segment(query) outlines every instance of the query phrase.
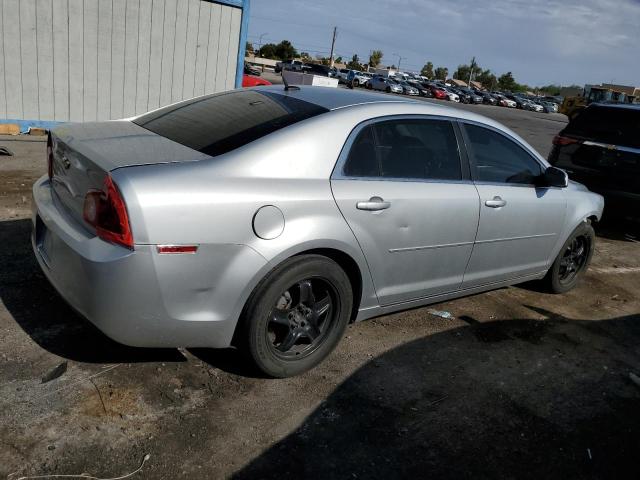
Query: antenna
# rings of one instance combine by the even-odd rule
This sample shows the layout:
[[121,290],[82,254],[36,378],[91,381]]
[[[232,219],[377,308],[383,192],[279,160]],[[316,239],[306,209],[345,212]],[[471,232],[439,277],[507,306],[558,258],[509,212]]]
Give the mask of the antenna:
[[284,70],[283,68],[282,75],[282,79],[285,86],[284,90],[286,91],[293,90],[300,90],[299,86],[291,85],[290,86],[284,74]]

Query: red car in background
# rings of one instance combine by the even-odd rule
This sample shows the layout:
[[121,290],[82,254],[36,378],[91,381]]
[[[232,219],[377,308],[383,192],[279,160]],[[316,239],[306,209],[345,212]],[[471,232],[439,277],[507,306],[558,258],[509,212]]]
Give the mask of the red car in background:
[[445,90],[441,88],[432,85],[430,88],[432,94],[434,98],[438,99],[442,99],[444,100],[448,99],[448,96]]
[[251,75],[243,74],[243,78],[242,85],[243,88],[259,86],[265,86],[272,85],[272,83],[259,77]]

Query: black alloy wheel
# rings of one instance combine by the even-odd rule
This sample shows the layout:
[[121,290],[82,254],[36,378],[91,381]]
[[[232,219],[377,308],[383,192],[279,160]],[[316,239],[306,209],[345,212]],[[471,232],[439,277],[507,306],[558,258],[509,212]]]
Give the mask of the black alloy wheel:
[[334,288],[328,280],[318,277],[305,279],[286,289],[280,296],[270,313],[267,325],[267,334],[271,341],[274,353],[285,358],[303,358],[317,349],[336,322],[334,305],[337,294]]
[[585,266],[589,255],[591,239],[586,235],[580,235],[573,238],[562,254],[559,267],[558,278],[561,284],[567,284],[572,282],[573,280]]
[[307,254],[291,257],[267,274],[255,288],[245,306],[235,337],[234,343],[247,352],[257,368],[267,375],[273,377],[290,377],[304,372],[314,367],[327,357],[339,342],[351,318],[353,301],[353,290],[348,276],[336,262],[327,257],[314,254]]
[[556,293],[564,293],[575,287],[578,281],[586,271],[591,260],[593,254],[595,243],[595,231],[589,222],[583,222],[576,228],[565,242],[555,260],[547,273],[544,280],[551,292]]

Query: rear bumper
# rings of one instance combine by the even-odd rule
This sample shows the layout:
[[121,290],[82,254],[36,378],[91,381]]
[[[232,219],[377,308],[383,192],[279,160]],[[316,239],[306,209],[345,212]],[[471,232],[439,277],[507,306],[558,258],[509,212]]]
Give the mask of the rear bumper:
[[136,245],[133,251],[106,242],[88,233],[56,205],[47,176],[37,180],[34,186],[32,246],[36,257],[45,275],[60,294],[71,306],[113,340],[127,345],[145,347],[207,347],[222,348],[230,344],[240,312],[256,275],[266,267],[267,262],[251,248],[241,245],[201,245],[196,255],[158,255],[154,245]]

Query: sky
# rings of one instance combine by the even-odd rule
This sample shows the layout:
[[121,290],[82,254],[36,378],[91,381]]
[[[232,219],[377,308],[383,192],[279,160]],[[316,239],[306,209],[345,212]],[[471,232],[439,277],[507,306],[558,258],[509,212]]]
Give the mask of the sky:
[[640,86],[640,0],[456,0],[251,0],[249,41],[257,46],[262,34],[262,44],[289,39],[298,50],[329,57],[333,27],[338,28],[335,51],[339,56],[350,59],[355,52],[366,63],[372,49],[383,50],[383,65],[399,64],[402,70],[418,71],[429,60],[435,65],[448,67],[450,74],[462,63],[468,64],[474,55],[480,67],[487,68],[498,75],[511,70],[517,82],[537,86],[559,84],[611,83]]

